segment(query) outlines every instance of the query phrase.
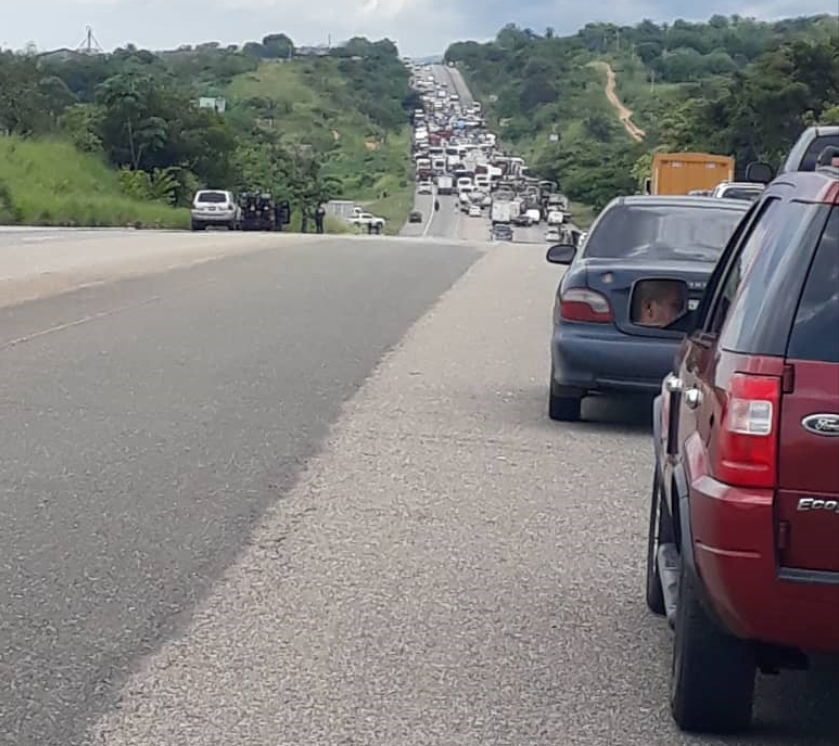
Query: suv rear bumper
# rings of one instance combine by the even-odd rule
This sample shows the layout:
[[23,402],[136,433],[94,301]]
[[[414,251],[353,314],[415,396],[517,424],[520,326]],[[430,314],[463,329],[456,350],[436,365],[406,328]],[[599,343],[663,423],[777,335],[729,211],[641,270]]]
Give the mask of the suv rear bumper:
[[692,481],[690,492],[690,513],[696,566],[709,601],[723,625],[737,637],[810,652],[839,653],[839,574],[787,570],[778,566],[775,542],[774,492],[770,490],[747,490],[730,487],[705,475]]
[[238,218],[236,211],[219,211],[215,212],[191,211],[191,219],[193,223],[198,223],[206,225],[226,225],[232,223],[237,222]]

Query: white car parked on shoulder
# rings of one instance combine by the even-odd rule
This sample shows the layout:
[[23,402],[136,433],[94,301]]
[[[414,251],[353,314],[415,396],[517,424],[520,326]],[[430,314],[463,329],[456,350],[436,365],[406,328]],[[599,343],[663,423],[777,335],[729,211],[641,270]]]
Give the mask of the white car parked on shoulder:
[[191,227],[193,231],[204,230],[208,227],[213,226],[226,227],[230,230],[237,230],[241,224],[242,212],[232,192],[224,190],[200,190],[195,194],[191,209]]

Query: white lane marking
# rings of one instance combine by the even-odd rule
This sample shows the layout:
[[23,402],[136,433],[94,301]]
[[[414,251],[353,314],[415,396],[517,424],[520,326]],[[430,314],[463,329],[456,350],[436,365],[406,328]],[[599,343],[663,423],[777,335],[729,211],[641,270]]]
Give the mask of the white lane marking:
[[160,300],[162,296],[153,296],[141,302],[112,309],[95,314],[82,317],[73,321],[53,326],[31,334],[0,344],[0,351],[20,345],[48,335],[56,333],[88,323],[97,320],[149,305]]
[[431,228],[435,218],[436,214],[435,206],[435,202],[437,199],[437,192],[435,186],[432,189],[430,212],[430,216],[427,222],[422,236],[425,237],[427,236]]

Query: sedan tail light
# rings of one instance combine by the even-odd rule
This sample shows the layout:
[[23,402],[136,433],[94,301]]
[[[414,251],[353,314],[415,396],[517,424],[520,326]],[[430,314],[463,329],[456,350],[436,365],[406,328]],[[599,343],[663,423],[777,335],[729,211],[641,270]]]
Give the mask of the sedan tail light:
[[614,320],[610,303],[605,296],[595,291],[585,288],[571,288],[562,295],[560,301],[560,318],[565,321],[593,323],[610,323]]
[[720,434],[714,461],[714,472],[717,479],[726,484],[748,488],[773,488],[776,482],[777,462],[778,421],[781,390],[781,378],[738,373],[732,376],[727,391],[724,391]]

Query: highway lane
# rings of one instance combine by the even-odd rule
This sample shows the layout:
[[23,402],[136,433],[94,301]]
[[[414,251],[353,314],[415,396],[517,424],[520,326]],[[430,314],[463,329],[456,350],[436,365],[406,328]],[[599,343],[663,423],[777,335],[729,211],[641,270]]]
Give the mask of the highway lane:
[[460,70],[455,68],[445,67],[452,87],[459,97],[461,101],[465,106],[471,106],[474,102],[474,98]]
[[[151,652],[171,634],[246,543],[262,512],[284,498],[351,396],[387,350],[478,256],[471,247],[432,244],[418,253],[413,245],[380,238],[289,243],[275,239],[278,246],[166,272],[118,281],[0,309],[0,399],[4,416],[0,449],[0,742],[24,746],[73,746],[80,742],[89,717],[113,703],[119,682],[143,653]],[[145,241],[167,243],[167,237],[147,235]],[[235,243],[246,238],[222,236]]]
[[457,94],[464,106],[470,106],[474,101],[473,96],[460,71],[455,68],[451,68],[443,64],[434,64],[432,69],[435,80],[438,84],[444,85],[450,94]]
[[[600,400],[585,406],[586,422],[567,426],[549,422],[545,413],[550,307],[559,273],[537,252],[506,243],[487,251],[409,332],[347,403],[319,453],[309,457],[293,488],[279,489],[243,552],[196,607],[182,633],[151,653],[122,686],[119,704],[91,728],[88,744],[197,746],[363,744],[367,746],[507,745],[514,746],[824,746],[833,744],[837,726],[835,669],[760,680],[756,733],[733,739],[691,738],[675,731],[666,707],[671,632],[645,610],[642,582],[651,458],[648,402]],[[259,413],[265,402],[252,385],[262,368],[235,369],[238,390],[250,392],[237,420],[216,419],[213,444],[252,429],[262,434],[236,449],[239,469],[254,447],[261,458],[281,427]],[[180,510],[200,523],[206,492],[181,482],[167,488]],[[458,249],[411,240],[398,260],[415,259],[404,271],[417,277],[417,257],[438,262]],[[262,323],[234,348],[251,360],[250,344],[266,364],[281,350],[265,341],[270,330]],[[117,467],[140,505],[158,500],[144,485],[138,461],[122,461]],[[399,307],[391,302],[404,286],[370,304],[379,309],[360,322],[371,335]],[[173,420],[201,410],[201,384],[179,399]],[[227,473],[228,492],[246,493],[253,485],[244,471]],[[121,328],[94,332],[93,351]],[[289,400],[278,379],[262,393]],[[132,359],[133,338],[110,352]],[[190,455],[179,451],[171,456],[173,475]],[[163,568],[178,554],[164,544]],[[200,368],[214,365],[213,353],[207,352]],[[166,364],[168,356],[156,355],[152,365]],[[229,341],[215,353],[227,359]],[[142,348],[160,349],[157,339]]]
[[[0,397],[4,412],[0,481],[0,742],[24,746],[327,744],[514,744],[610,746],[825,746],[835,741],[836,669],[760,681],[756,735],[730,740],[688,738],[675,732],[665,708],[671,632],[645,612],[642,587],[646,504],[650,470],[649,409],[645,402],[596,400],[586,406],[587,423],[559,426],[545,417],[550,307],[559,272],[523,245],[497,244],[478,254],[467,244],[443,239],[329,238],[290,244],[275,236],[276,246],[0,310]],[[461,220],[461,232],[480,223]]]

